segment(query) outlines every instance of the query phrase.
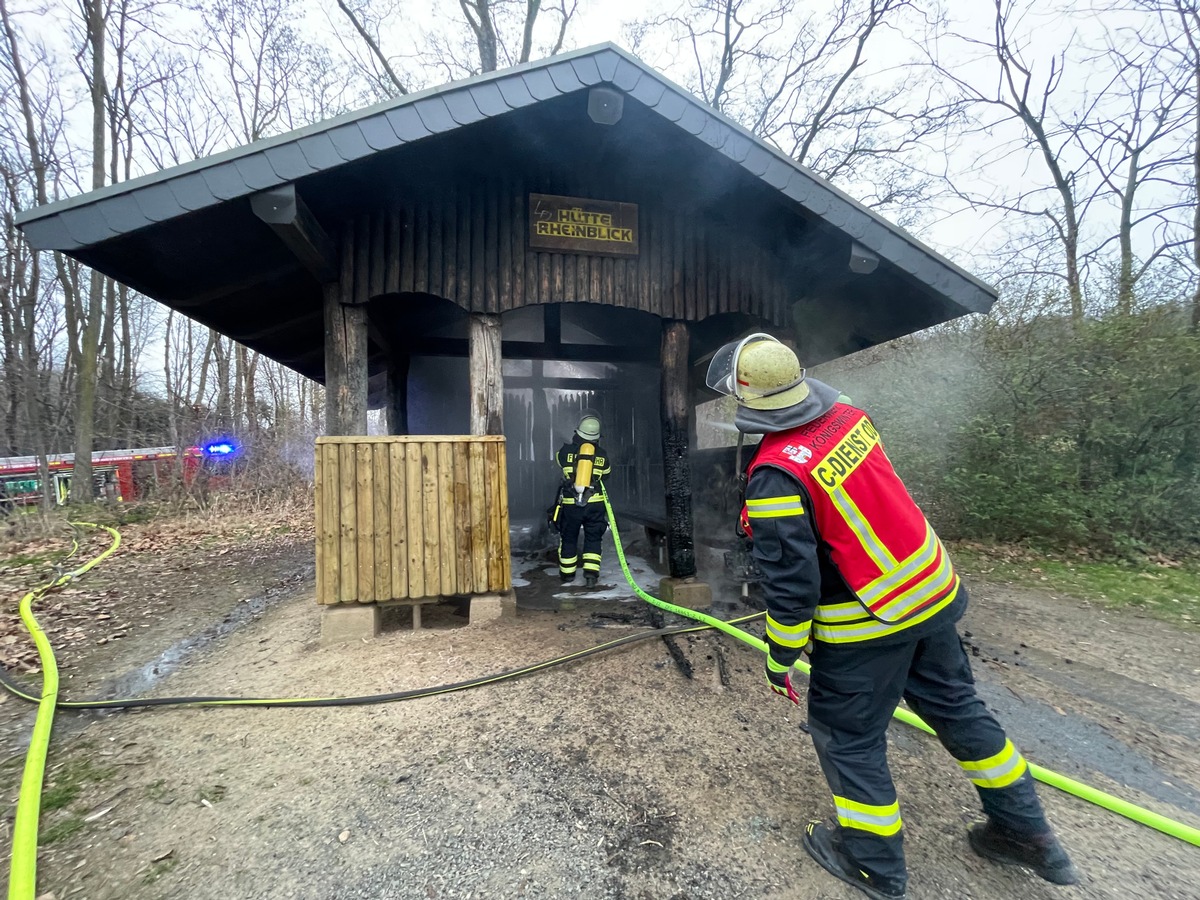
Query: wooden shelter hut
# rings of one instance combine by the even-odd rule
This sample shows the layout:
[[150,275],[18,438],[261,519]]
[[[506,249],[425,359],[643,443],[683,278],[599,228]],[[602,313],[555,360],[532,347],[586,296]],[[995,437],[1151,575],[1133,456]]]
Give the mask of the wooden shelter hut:
[[[673,579],[695,576],[689,459],[697,380],[694,373],[717,346],[753,329],[790,337],[808,366],[969,313],[987,311],[996,297],[991,289],[615,46],[605,44],[409,95],[312,126],[26,212],[18,221],[34,248],[59,250],[327,386],[327,434],[365,436],[368,407],[385,407],[391,434],[506,435],[514,510],[544,509],[553,451],[585,401],[607,414],[606,433],[621,444],[613,495],[662,519]],[[356,522],[380,525],[395,497]],[[421,590],[487,581],[431,579]],[[480,544],[459,534],[458,554]]]

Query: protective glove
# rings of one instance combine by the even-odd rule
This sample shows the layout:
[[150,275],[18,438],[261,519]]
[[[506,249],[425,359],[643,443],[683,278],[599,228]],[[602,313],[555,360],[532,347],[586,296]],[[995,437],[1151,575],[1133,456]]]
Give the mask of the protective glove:
[[791,673],[790,669],[783,671],[778,671],[772,667],[772,661],[768,655],[765,671],[767,682],[773,692],[788,699],[795,705],[799,706],[800,696],[793,686],[790,677]]

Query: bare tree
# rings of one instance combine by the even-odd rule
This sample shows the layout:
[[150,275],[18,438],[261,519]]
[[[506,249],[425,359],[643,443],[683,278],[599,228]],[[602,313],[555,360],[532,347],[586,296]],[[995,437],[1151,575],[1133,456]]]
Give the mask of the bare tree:
[[[358,0],[353,7],[344,0],[337,0],[338,7],[350,22],[369,50],[372,60],[377,63],[386,79],[390,89],[385,92],[389,95],[393,93],[406,94],[410,91],[404,81],[395,70],[391,61],[381,50],[379,35],[379,27],[380,17],[372,13],[369,4]],[[372,80],[377,82],[381,80],[376,72],[372,70]]]
[[[959,105],[942,100],[916,63],[917,55],[909,46],[918,31],[940,28],[940,21],[915,0],[835,0],[816,7],[790,0],[687,0],[673,11],[637,23],[629,30],[635,50],[654,57],[664,45],[685,58],[676,62],[686,67],[685,84],[714,108],[745,125],[824,177],[853,187],[872,206],[890,206],[904,218],[934,182],[911,162],[935,136],[944,135],[960,111]],[[914,37],[891,43],[888,61],[872,62],[869,52],[884,29]]]
[[1185,164],[1190,174],[1175,186],[1189,197],[1191,215],[1183,231],[1193,278],[1190,325],[1193,331],[1200,334],[1200,199],[1197,192],[1200,187],[1200,2],[1196,0],[1135,0],[1136,8],[1154,14],[1160,25],[1155,39],[1147,40],[1144,35],[1138,35],[1161,59],[1160,64],[1177,72],[1184,91],[1182,107],[1186,112],[1185,124],[1190,150]]
[[[971,202],[1048,220],[1063,253],[1065,279],[1072,318],[1078,322],[1084,315],[1080,252],[1080,232],[1082,215],[1092,197],[1080,197],[1077,186],[1078,171],[1070,166],[1064,149],[1073,144],[1073,133],[1061,127],[1053,106],[1055,94],[1061,90],[1068,57],[1066,48],[1054,55],[1044,76],[1036,75],[1033,63],[1026,59],[1025,45],[1015,35],[1015,24],[1022,12],[1014,0],[994,0],[993,33],[988,41],[959,35],[967,46],[982,47],[993,58],[995,83],[987,88],[978,85],[935,58],[931,60],[939,72],[959,87],[965,99],[972,104],[1000,110],[1002,115],[1018,122],[1046,168],[1058,204],[1056,208],[1040,202],[1044,190],[1039,187],[996,201],[986,201],[978,197],[970,198]],[[1069,47],[1072,38],[1069,34],[1065,45]]]
[[[1113,242],[1118,246],[1116,309],[1126,315],[1133,310],[1135,287],[1158,260],[1186,243],[1170,234],[1178,212],[1190,205],[1182,196],[1179,173],[1189,158],[1186,145],[1181,139],[1189,114],[1194,114],[1194,103],[1189,105],[1189,81],[1174,65],[1161,66],[1162,59],[1142,46],[1130,52],[1115,45],[1110,34],[1109,47],[1093,61],[1114,71],[1113,78],[1073,128],[1076,142],[1101,185],[1100,192],[1112,197],[1118,209],[1117,233],[1100,242],[1090,254],[1098,256]],[[1135,260],[1134,233],[1151,228],[1155,233],[1152,249]],[[1170,199],[1155,189],[1165,187]]]

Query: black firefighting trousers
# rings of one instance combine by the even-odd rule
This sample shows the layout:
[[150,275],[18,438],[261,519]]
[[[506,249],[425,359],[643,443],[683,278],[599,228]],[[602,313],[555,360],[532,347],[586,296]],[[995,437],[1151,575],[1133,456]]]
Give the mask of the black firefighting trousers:
[[560,574],[566,580],[573,578],[579,566],[579,532],[582,527],[584,534],[582,567],[585,573],[599,573],[601,560],[602,539],[607,528],[607,518],[603,502],[602,503],[565,504],[561,507],[559,561]]
[[906,875],[899,808],[886,757],[886,732],[900,698],[935,730],[939,739],[975,785],[985,813],[1002,825],[1028,836],[1049,830],[1027,765],[976,693],[970,666],[953,622],[914,641],[875,646],[872,641],[848,644],[816,643],[812,654],[808,709],[810,729],[818,757],[834,797],[844,851],[866,872],[904,882]]

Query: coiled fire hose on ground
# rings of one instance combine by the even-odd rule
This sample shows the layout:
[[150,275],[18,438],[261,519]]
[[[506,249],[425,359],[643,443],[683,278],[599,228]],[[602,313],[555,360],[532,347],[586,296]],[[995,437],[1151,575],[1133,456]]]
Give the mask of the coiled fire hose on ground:
[[[79,710],[144,708],[154,706],[210,707],[214,706],[305,707],[355,706],[399,701],[456,692],[530,674],[649,638],[715,629],[765,653],[765,641],[735,626],[761,617],[761,612],[727,621],[668,603],[645,592],[635,581],[628,565],[612,506],[602,488],[603,500],[621,570],[634,593],[649,605],[699,623],[693,626],[656,629],[633,634],[564,656],[512,670],[446,685],[358,697],[310,698],[174,697],[80,701],[58,700],[58,674],[53,649],[32,612],[33,602],[77,579],[117,550],[121,537],[115,529],[90,523],[70,523],[77,527],[102,528],[114,538],[108,548],[87,563],[26,594],[19,603],[20,617],[37,645],[44,677],[40,698],[29,693],[1,672],[0,685],[22,699],[39,705],[22,779],[15,820],[8,900],[34,900],[36,887],[37,830],[49,737],[56,708]],[[1200,830],[1156,813],[1038,765],[1029,762],[1030,773],[1041,782],[1195,846],[1200,846]],[[897,708],[893,717],[933,735],[933,729],[910,711]],[[807,675],[811,668],[801,660],[795,668]]]

